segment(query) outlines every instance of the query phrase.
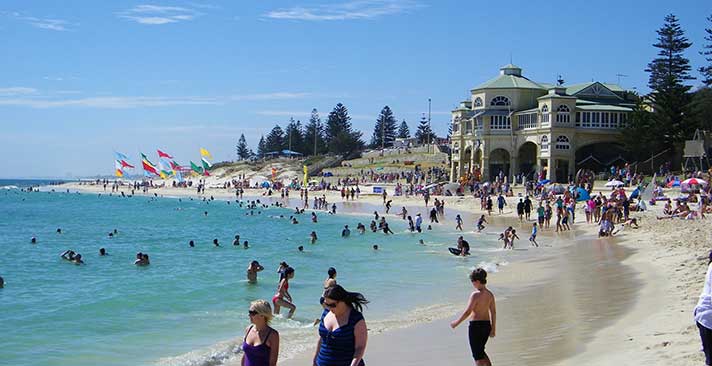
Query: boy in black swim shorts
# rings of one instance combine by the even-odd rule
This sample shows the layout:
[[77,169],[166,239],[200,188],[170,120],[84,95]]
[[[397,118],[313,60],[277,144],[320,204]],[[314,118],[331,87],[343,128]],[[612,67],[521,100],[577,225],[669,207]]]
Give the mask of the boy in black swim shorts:
[[466,319],[470,317],[469,332],[469,342],[473,357],[477,366],[491,366],[490,360],[485,352],[485,346],[489,337],[495,337],[496,331],[496,314],[495,297],[486,287],[487,280],[486,279],[487,274],[485,270],[481,268],[476,268],[470,275],[470,279],[475,289],[470,295],[467,306],[460,317],[456,320],[452,321],[450,325],[453,329]]

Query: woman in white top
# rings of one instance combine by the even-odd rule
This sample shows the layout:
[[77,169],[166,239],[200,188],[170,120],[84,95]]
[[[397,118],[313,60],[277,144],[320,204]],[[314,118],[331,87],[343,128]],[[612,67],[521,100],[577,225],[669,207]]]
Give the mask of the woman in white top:
[[694,310],[694,318],[698,327],[706,360],[705,365],[712,366],[712,251],[711,253],[703,289],[697,305]]

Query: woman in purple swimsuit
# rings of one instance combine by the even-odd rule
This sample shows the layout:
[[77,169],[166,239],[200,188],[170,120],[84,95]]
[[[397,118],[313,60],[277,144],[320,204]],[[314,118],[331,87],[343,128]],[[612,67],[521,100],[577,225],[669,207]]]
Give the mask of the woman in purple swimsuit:
[[243,351],[241,366],[276,366],[277,364],[279,349],[279,333],[268,325],[272,317],[272,311],[269,303],[264,300],[258,300],[252,302],[249,309],[249,317],[252,324],[247,328],[242,347]]

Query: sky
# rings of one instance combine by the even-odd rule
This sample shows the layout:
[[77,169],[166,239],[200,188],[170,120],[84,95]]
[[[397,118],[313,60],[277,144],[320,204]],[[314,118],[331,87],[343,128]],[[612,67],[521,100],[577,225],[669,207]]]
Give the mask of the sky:
[[243,132],[251,149],[276,123],[284,127],[291,117],[306,122],[313,107],[318,110],[323,120],[340,101],[348,108],[354,127],[363,131],[365,140],[370,140],[377,115],[388,104],[399,121],[406,119],[412,132],[432,99],[432,126],[438,134],[446,134],[452,108],[469,97],[469,89],[497,75],[500,67],[512,61],[523,69],[524,76],[539,82],[554,83],[560,74],[568,84],[591,81],[618,82],[627,89],[648,93],[645,67],[657,52],[652,46],[666,13],[675,13],[693,46],[686,52],[694,70],[703,64],[704,28],[712,26],[705,18],[712,15],[710,0],[650,1],[531,1],[323,0],[271,1],[77,1],[2,0],[0,10],[0,178],[37,177],[69,178],[113,173],[114,151],[122,152],[139,164],[139,151],[156,159],[156,148],[170,153],[181,163],[200,160],[199,147],[209,149],[215,161],[236,160],[235,145]]

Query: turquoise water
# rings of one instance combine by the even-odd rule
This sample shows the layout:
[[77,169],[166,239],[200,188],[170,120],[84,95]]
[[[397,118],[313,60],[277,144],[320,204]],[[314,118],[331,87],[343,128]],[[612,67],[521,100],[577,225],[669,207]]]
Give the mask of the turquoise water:
[[[0,340],[0,363],[11,365],[133,365],[145,364],[208,365],[235,363],[235,352],[248,323],[247,310],[250,300],[272,298],[277,282],[276,268],[281,260],[287,261],[297,272],[289,287],[298,308],[294,320],[276,319],[274,325],[283,335],[283,355],[288,355],[316,342],[311,322],[321,313],[318,301],[328,266],[337,267],[337,280],[349,290],[362,292],[372,301],[365,315],[370,324],[428,304],[438,303],[452,296],[452,282],[463,283],[457,290],[465,288],[464,277],[468,269],[488,259],[498,245],[492,235],[473,245],[474,255],[467,259],[454,257],[445,252],[457,236],[451,225],[436,225],[431,233],[413,234],[406,232],[406,223],[392,215],[387,217],[395,236],[368,232],[363,236],[355,232],[356,222],[370,223],[371,216],[348,214],[330,215],[318,211],[319,223],[312,224],[308,213],[298,216],[298,226],[287,221],[293,210],[270,208],[251,216],[235,203],[141,196],[131,197],[50,192],[26,193],[11,188],[0,190],[0,274],[7,284],[0,291],[0,320],[3,330]],[[247,285],[244,271],[251,260],[257,260],[265,266],[257,285]],[[69,248],[83,255],[86,265],[80,267],[61,260],[58,254]],[[150,254],[151,266],[138,268],[133,265],[136,251]],[[247,250],[230,245],[235,234],[251,243]],[[345,223],[353,229],[351,238],[342,239],[339,232]],[[314,229],[320,236],[316,245],[309,244],[309,233]],[[98,248],[105,247],[110,256],[99,257]],[[217,237],[223,247],[214,248],[211,241]],[[107,234],[115,228],[120,233],[112,239]],[[430,245],[424,247],[416,244],[421,237]],[[190,239],[196,242],[195,249],[186,245]],[[37,236],[38,244],[30,244],[30,237]],[[305,253],[297,252],[298,245],[305,245]],[[376,252],[370,248],[375,243],[382,248]]]

